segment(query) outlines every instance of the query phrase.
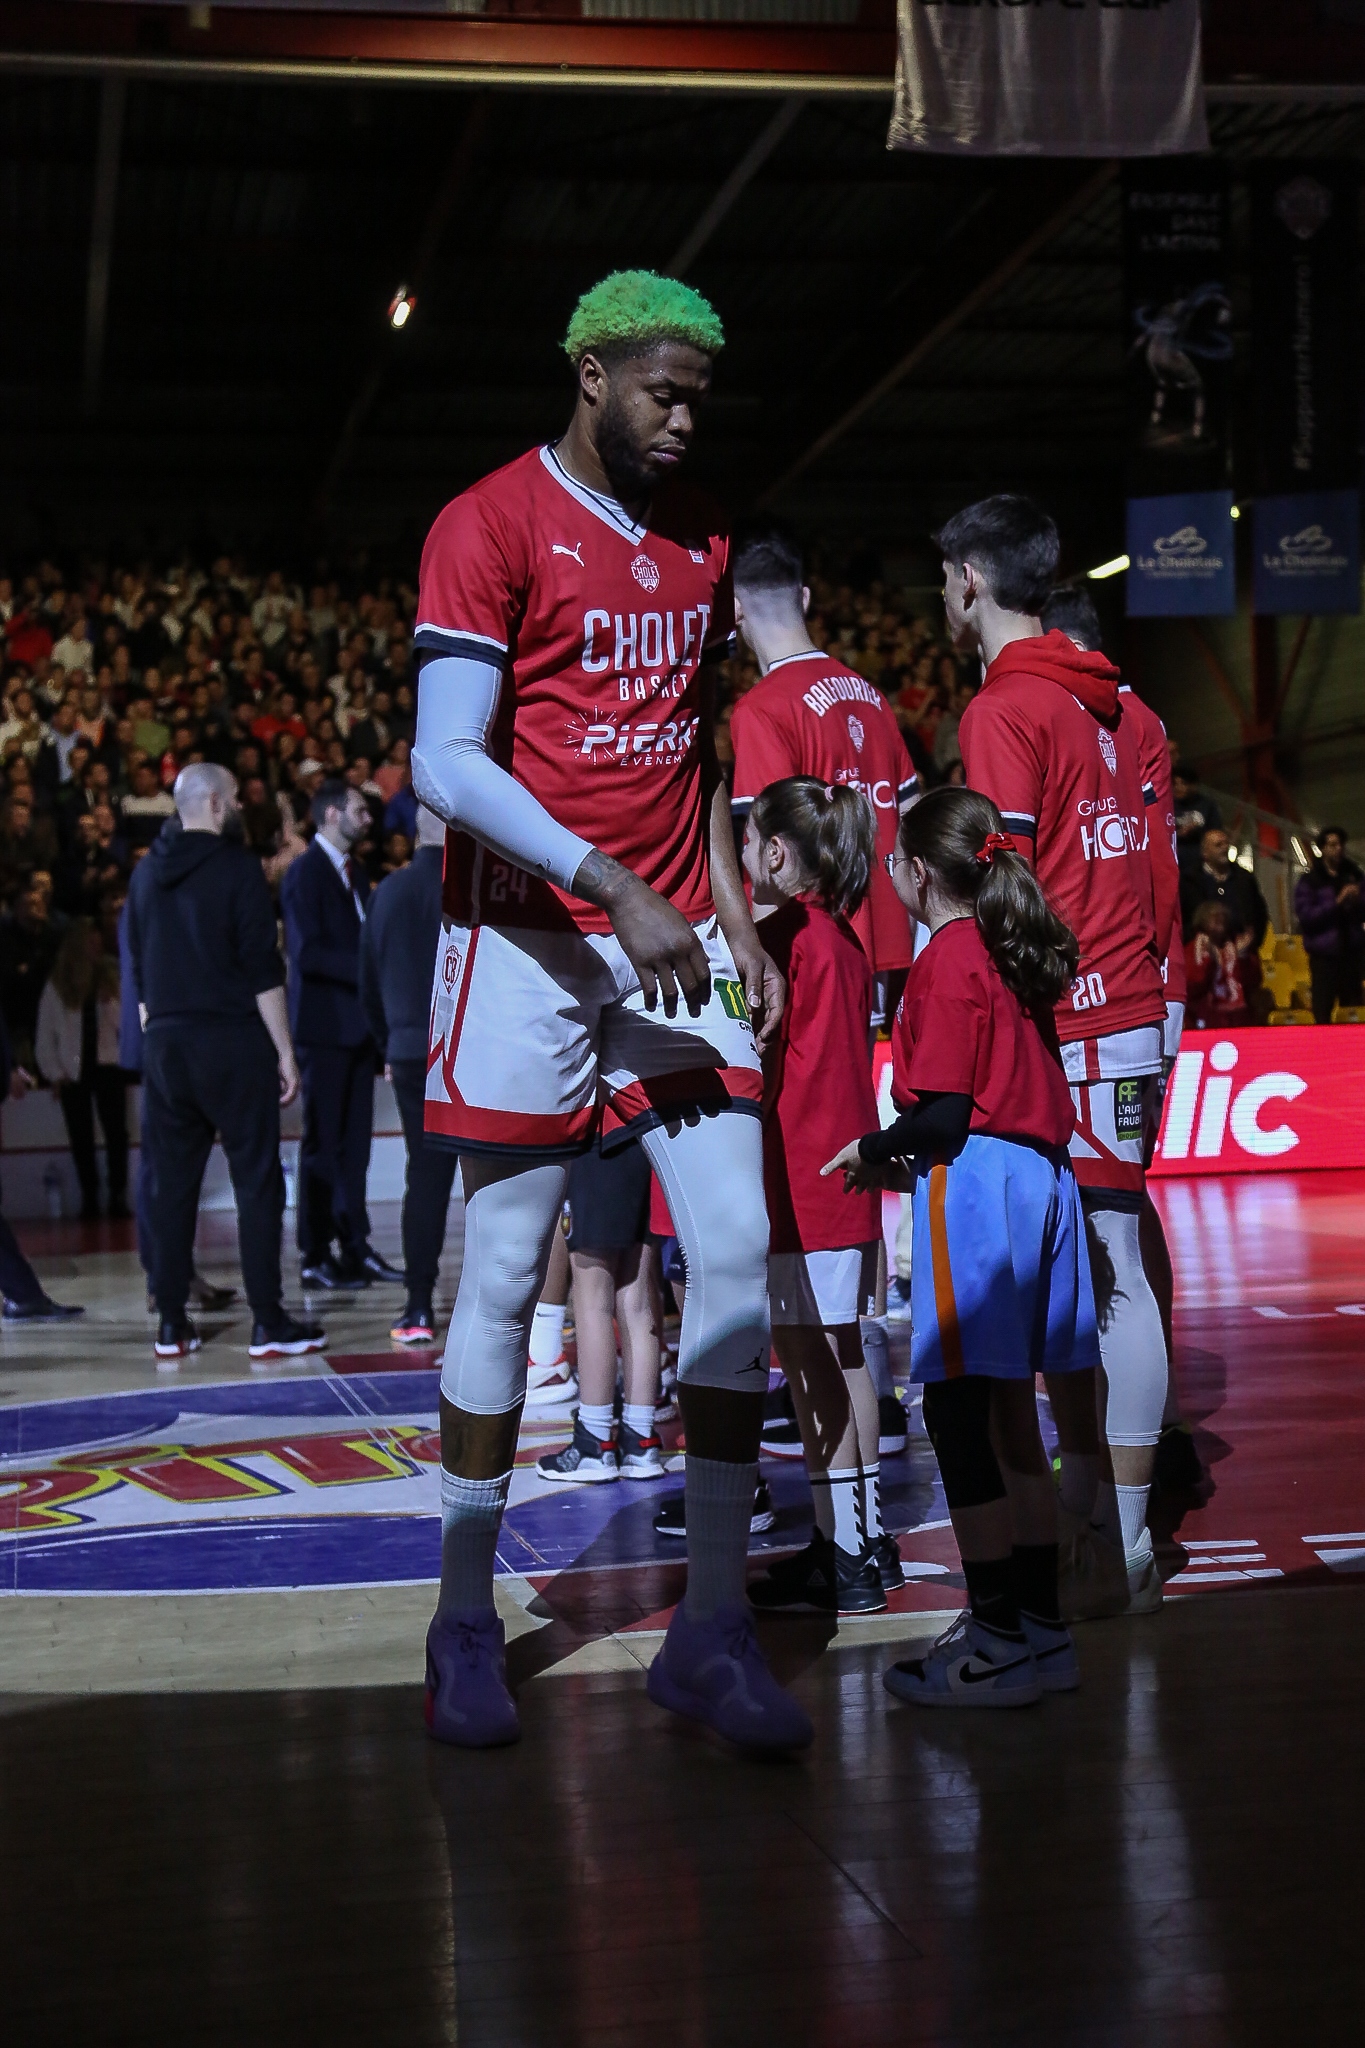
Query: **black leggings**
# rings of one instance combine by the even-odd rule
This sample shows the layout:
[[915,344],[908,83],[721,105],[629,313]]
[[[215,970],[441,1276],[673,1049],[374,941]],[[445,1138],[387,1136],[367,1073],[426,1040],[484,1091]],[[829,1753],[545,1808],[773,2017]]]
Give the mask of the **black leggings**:
[[61,1085],[60,1101],[82,1197],[82,1210],[87,1216],[99,1214],[99,1187],[93,1118],[97,1111],[105,1145],[108,1192],[111,1205],[126,1205],[128,1169],[127,1080],[122,1068],[98,1065],[90,1078]]
[[984,1376],[967,1376],[952,1380],[927,1382],[924,1388],[922,1416],[938,1462],[948,1508],[954,1511],[984,1506],[1005,1497],[1006,1489],[990,1436],[990,1420],[993,1380]]

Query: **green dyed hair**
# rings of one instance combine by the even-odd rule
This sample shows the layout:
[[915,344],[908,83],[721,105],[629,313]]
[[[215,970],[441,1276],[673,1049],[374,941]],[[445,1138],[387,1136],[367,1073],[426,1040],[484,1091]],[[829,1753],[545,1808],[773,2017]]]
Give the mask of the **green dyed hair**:
[[684,342],[712,355],[724,346],[724,327],[708,300],[684,282],[643,269],[612,272],[581,297],[571,317],[563,344],[566,353],[576,364],[586,352],[606,347],[621,349],[665,339]]

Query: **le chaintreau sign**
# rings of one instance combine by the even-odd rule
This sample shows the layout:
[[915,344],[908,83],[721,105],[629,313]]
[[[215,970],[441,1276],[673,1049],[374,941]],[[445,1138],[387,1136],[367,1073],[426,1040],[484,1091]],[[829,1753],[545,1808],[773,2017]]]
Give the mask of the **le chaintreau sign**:
[[890,148],[983,155],[1110,157],[1180,154],[1208,149],[1202,80],[1199,0],[898,0],[898,52],[894,108],[888,141]]

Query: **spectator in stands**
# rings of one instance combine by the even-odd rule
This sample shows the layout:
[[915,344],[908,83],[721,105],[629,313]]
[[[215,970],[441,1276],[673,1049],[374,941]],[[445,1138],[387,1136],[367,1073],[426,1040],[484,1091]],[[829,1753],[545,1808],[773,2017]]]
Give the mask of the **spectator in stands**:
[[1182,912],[1187,940],[1194,935],[1194,914],[1202,903],[1221,902],[1228,914],[1229,927],[1243,935],[1244,942],[1259,951],[1269,924],[1268,909],[1253,873],[1231,861],[1229,836],[1221,826],[1206,827],[1201,837],[1199,865],[1182,873],[1181,886]]
[[1182,872],[1196,870],[1200,865],[1203,836],[1207,830],[1222,829],[1222,817],[1218,804],[1200,785],[1197,769],[1180,767],[1178,745],[1171,741],[1173,803],[1176,816],[1177,856]]
[[15,1060],[27,1070],[34,1062],[34,1043],[39,1000],[60,943],[60,930],[53,919],[41,887],[30,880],[18,895],[9,914],[0,923],[0,1007],[6,1023]]
[[1255,1024],[1263,976],[1259,956],[1250,944],[1250,933],[1235,926],[1224,903],[1211,899],[1200,903],[1194,911],[1192,935],[1186,946],[1187,985],[1186,1025],[1198,1029],[1233,1029]]
[[155,840],[167,819],[174,814],[175,807],[170,793],[161,786],[158,774],[149,761],[143,759],[131,771],[131,791],[121,800],[120,817],[123,835],[131,848],[147,847]]
[[[0,1295],[3,1299],[3,1319],[7,1322],[60,1322],[84,1313],[83,1307],[60,1305],[49,1298],[18,1244],[8,1224],[0,1214]],[[34,1083],[26,1069],[12,1062],[9,1039],[4,1020],[0,1016],[0,1102],[21,1100]]]
[[1309,959],[1313,1015],[1318,1024],[1330,1023],[1335,1005],[1354,1008],[1362,1004],[1362,979],[1365,974],[1365,873],[1346,856],[1347,834],[1341,826],[1329,826],[1320,835],[1320,850],[1309,871],[1298,880],[1294,894],[1294,911]]
[[125,1077],[119,1062],[119,985],[117,960],[105,956],[100,931],[91,919],[79,916],[68,925],[38,1005],[35,1046],[38,1069],[60,1102],[81,1193],[81,1221],[98,1221],[101,1212],[94,1129],[96,1111],[105,1143],[109,1218],[127,1218],[128,1139]]

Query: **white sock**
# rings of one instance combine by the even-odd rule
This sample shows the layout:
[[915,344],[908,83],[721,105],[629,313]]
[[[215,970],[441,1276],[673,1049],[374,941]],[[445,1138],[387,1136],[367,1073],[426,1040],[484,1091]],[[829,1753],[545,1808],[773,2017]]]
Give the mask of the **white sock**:
[[872,1317],[861,1317],[860,1330],[864,1359],[878,1400],[896,1394],[889,1361],[889,1338],[888,1327],[884,1319]]
[[860,1554],[865,1540],[860,1498],[861,1474],[857,1467],[811,1474],[812,1493],[817,1504],[817,1526],[821,1525],[820,1505],[822,1493],[828,1503],[825,1516],[833,1523],[832,1540],[844,1551],[856,1556]]
[[1062,1450],[1060,1454],[1060,1498],[1062,1506],[1072,1515],[1085,1519],[1090,1518],[1096,1506],[1100,1462],[1097,1454],[1079,1454]]
[[628,1428],[641,1438],[650,1438],[654,1433],[654,1403],[638,1404],[626,1403],[623,1407],[623,1421]]
[[1119,1485],[1115,1487],[1124,1548],[1126,1553],[1132,1553],[1143,1547],[1142,1540],[1146,1528],[1149,1485]]
[[1094,1505],[1090,1518],[1091,1524],[1107,1542],[1117,1546],[1123,1542],[1122,1525],[1117,1496],[1117,1490],[1112,1482],[1100,1482],[1097,1486]]
[[862,1467],[860,1497],[860,1504],[866,1539],[873,1542],[884,1534],[881,1513],[880,1488],[880,1463]]
[[684,1604],[687,1617],[693,1621],[708,1621],[722,1607],[744,1604],[749,1532],[758,1473],[757,1463],[734,1464],[687,1455],[685,1469],[685,1507],[688,1572]]
[[487,1609],[493,1605],[493,1572],[498,1536],[512,1473],[485,1480],[468,1480],[441,1468],[441,1509],[442,1541],[440,1585],[436,1612],[439,1621],[451,1612]]
[[563,1354],[563,1337],[566,1309],[564,1305],[538,1303],[534,1311],[529,1343],[529,1358],[532,1366],[549,1367],[557,1363]]
[[580,1404],[578,1411],[579,1420],[592,1436],[602,1443],[610,1442],[613,1434],[614,1416],[614,1404],[610,1402],[600,1405]]

